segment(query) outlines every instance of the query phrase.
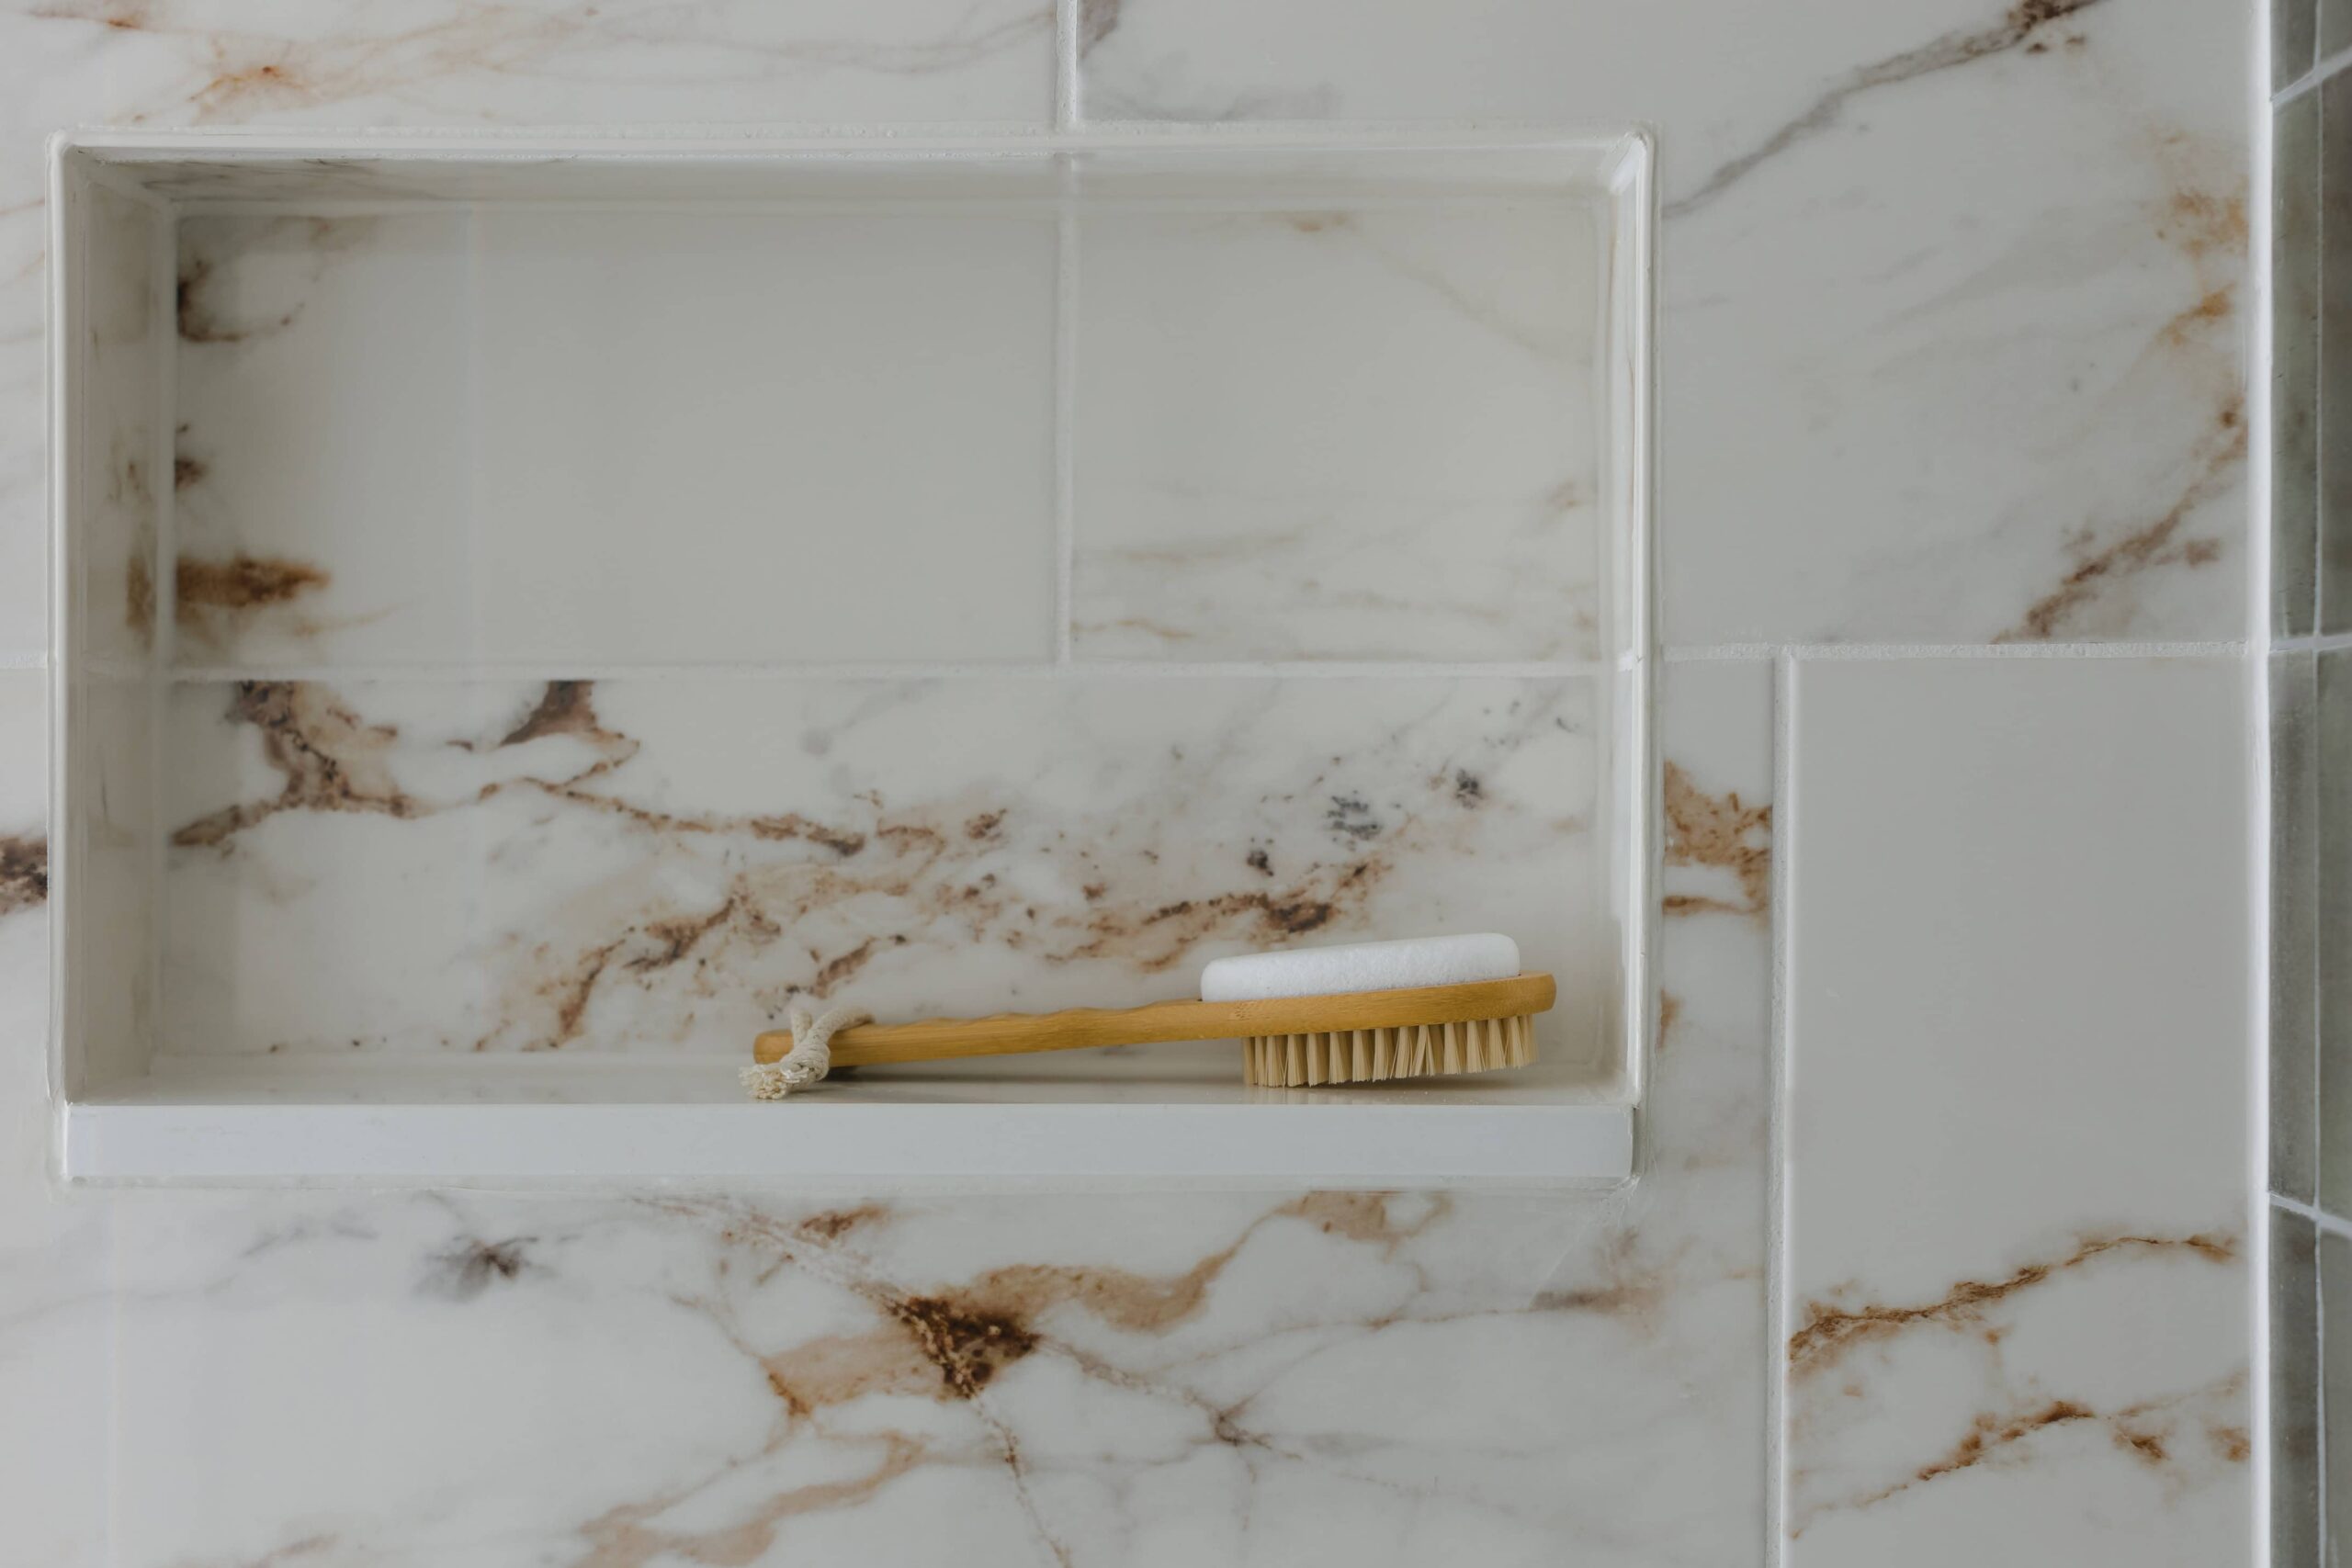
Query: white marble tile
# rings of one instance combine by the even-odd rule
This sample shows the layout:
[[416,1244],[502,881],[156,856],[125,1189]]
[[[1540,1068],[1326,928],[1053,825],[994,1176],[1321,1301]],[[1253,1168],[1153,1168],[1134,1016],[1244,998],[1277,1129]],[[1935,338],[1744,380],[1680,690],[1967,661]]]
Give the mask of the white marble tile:
[[73,788],[82,804],[57,829],[57,860],[73,865],[72,932],[61,929],[59,940],[76,944],[69,961],[72,1015],[65,1027],[74,1045],[62,1067],[68,1094],[80,1097],[96,1085],[141,1073],[153,1048],[160,852],[153,819],[160,795],[154,737],[155,695],[144,680],[95,676],[76,682],[73,699],[78,706]]
[[141,660],[153,646],[158,492],[164,451],[159,431],[170,330],[160,305],[156,274],[164,221],[157,207],[104,187],[88,186],[80,197],[72,244],[77,265],[78,339],[67,346],[74,365],[75,404],[71,413],[78,468],[72,477],[74,541],[79,570],[71,587],[81,627],[80,647],[85,654],[119,661]]
[[2247,1562],[2256,1531],[2251,1455],[2249,908],[2246,672],[2232,660],[2005,660],[1804,663],[1796,684],[1789,1160],[1788,1525],[1791,1565],[2018,1560]]
[[1050,214],[473,209],[343,219],[193,217],[180,224],[178,655],[183,663],[974,660],[1050,658],[1056,644],[1052,355],[1055,233]]
[[66,1568],[99,1565],[105,1482],[103,1464],[109,1416],[105,1306],[107,1214],[98,1206],[62,1201],[51,1186],[48,1039],[46,676],[39,671],[0,671],[0,1467],[9,1517],[0,1540],[5,1555]]
[[263,683],[179,687],[171,708],[166,1049],[212,1052],[378,1048],[693,1050],[736,1056],[797,990],[905,1017],[1189,996],[1205,958],[1302,940],[1471,929],[1509,931],[1563,986],[1545,1043],[1561,1064],[1600,1062],[1609,922],[1595,840],[1597,695],[1584,680],[1104,679],[902,682],[714,678],[514,685]]
[[1247,211],[1108,211],[1078,224],[1073,645],[1081,659],[1593,659],[1603,650],[1596,332],[1602,318],[1602,256],[1591,203],[1521,197]]
[[[109,1194],[107,1437],[74,1450],[107,1522],[51,1536],[57,1562],[158,1568],[194,1562],[747,1562],[1407,1564],[1465,1555],[1507,1567],[1763,1562],[1768,928],[1755,914],[1681,904],[1663,931],[1665,1008],[1639,1180],[1615,1192],[1542,1195],[1071,1193],[817,1203],[780,1194],[570,1196],[145,1192]],[[1770,679],[1760,664],[1668,671],[1661,745],[1687,788],[1675,838],[1690,866],[1722,858],[1716,822],[1739,818],[1747,850],[1769,855]],[[1,1278],[0,1357],[85,1297],[24,1258]]]
[[647,0],[539,0],[496,7],[458,0],[413,0],[360,13],[197,0],[139,7],[95,1],[12,12],[8,54],[55,68],[24,73],[35,108],[64,104],[76,112],[45,114],[50,121],[213,125],[698,125],[908,121],[1042,121],[1052,113],[1051,7],[1030,0],[915,0],[878,10],[846,0],[808,0],[786,8],[733,0],[681,10]]
[[514,127],[764,127],[903,120],[1048,122],[1053,111],[1053,13],[1035,0],[913,0],[883,7],[825,0],[780,7],[741,0],[683,8],[639,0],[537,0],[499,6],[461,0],[406,0],[368,8],[255,6],[234,0],[170,0],[159,6],[80,1],[0,10],[0,98],[8,132],[0,159],[0,655],[35,653],[45,642],[42,389],[46,229],[44,137],[65,126],[424,128],[496,130]]
[[1437,8],[1406,0],[1255,6],[1241,0],[1097,0],[1084,8],[1081,106],[1091,118],[1498,118],[1657,127],[1664,215],[1658,369],[1662,635],[1671,643],[2233,637],[2244,626],[2245,218],[2251,11],[2181,1],[1977,6],[1947,0],[1776,7],[1713,4],[1600,9],[1509,0]]

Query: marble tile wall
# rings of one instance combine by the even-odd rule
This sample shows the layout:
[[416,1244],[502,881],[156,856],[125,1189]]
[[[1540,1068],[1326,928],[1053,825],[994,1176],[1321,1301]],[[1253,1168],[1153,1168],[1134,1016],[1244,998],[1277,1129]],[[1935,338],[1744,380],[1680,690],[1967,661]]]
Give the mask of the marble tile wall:
[[[2257,487],[2248,378],[2256,16],[2188,0],[1565,8],[1543,1],[1103,0],[674,6],[432,0],[290,11],[215,0],[0,6],[0,1557],[62,1565],[794,1562],[1816,1564],[2023,1561],[2256,1564],[2261,1474],[2312,1476],[2312,1426],[2258,1430],[2260,1257],[2284,1322],[2313,1321],[2343,1241],[2298,1198],[2266,1205],[2252,1180],[2247,716]],[[41,134],[62,125],[462,130],[1468,118],[1651,125],[1661,157],[1658,733],[1665,810],[1660,1017],[1639,1180],[1605,1194],[1058,1193],[816,1199],[784,1192],[60,1192],[47,1183]],[[1238,570],[1136,407],[1102,404],[1112,518],[1082,544],[1080,640],[1123,660],[1182,660],[1161,627],[1230,644],[1215,607],[1284,577],[1342,586],[1248,657],[1549,660],[1577,655],[1574,583],[1439,580],[1456,615],[1392,647],[1355,607],[1394,589],[1298,554]],[[304,830],[369,836],[382,814],[268,812],[287,783],[227,689],[194,683],[180,717],[215,743],[183,784],[187,813],[300,865]],[[365,775],[427,801],[492,783],[518,802],[669,716],[616,682],[584,695],[594,723]],[[1459,525],[1552,561],[1589,525],[1571,471],[1495,473],[1468,447]],[[1447,854],[1509,858],[1574,809],[1543,762],[1540,747],[1491,818],[1428,801],[1394,896]],[[213,537],[259,549],[316,474],[219,472]],[[1510,355],[1563,331],[1534,299],[1459,369],[1576,419],[1575,399]],[[1237,718],[1201,692],[1172,716],[1286,780],[1285,714]],[[1218,480],[1271,509],[1318,501],[1316,452],[1271,448]],[[288,876],[286,910],[234,912],[202,940],[248,941],[252,918],[323,945],[337,889]],[[897,777],[921,695],[844,729],[846,749]],[[551,863],[601,853],[617,833],[566,803],[534,831]],[[728,877],[773,869],[679,856],[679,915],[726,908]],[[291,615],[225,633],[220,658],[301,664]],[[1301,879],[1343,864],[1309,826],[1266,824]],[[2277,694],[2329,686],[2326,643],[2285,645]],[[557,694],[485,685],[466,739]],[[1035,796],[1108,815],[1119,795],[1040,769]],[[431,642],[429,594],[349,635]],[[1391,687],[1314,722],[1394,736]],[[2345,1358],[2282,1329],[2272,1386]],[[337,691],[357,728],[403,708],[396,682]],[[563,657],[564,615],[515,624],[514,657]],[[647,780],[657,810],[752,816],[763,801],[689,797]],[[1148,520],[1187,548],[1166,570],[1136,570]],[[2352,42],[2335,3],[2308,22],[2314,61]],[[464,1037],[474,996],[406,990]],[[1451,265],[1366,231],[1365,265]],[[2315,610],[2327,605],[2324,500],[2310,508]],[[520,909],[469,911],[479,942],[531,927]],[[184,362],[233,400],[236,353]],[[1148,235],[1216,253],[1291,236]],[[1244,342],[1250,321],[1198,318],[1187,340]],[[669,1006],[655,991],[591,989],[589,1007]],[[193,235],[265,263],[268,235]],[[200,899],[217,846],[181,846]],[[2335,743],[2316,716],[2300,732],[2317,769]],[[1376,495],[1342,513],[1379,540]]]
[[[1788,1021],[1795,1089],[1788,1127],[1788,1560],[1801,1564],[1908,1562],[1932,1538],[1936,1561],[2235,1560],[2248,1535],[2253,1257],[2245,1192],[2253,1119],[2245,1056],[2215,1045],[2243,1035],[2253,987],[2239,941],[2247,919],[2243,841],[2226,833],[2145,854],[2180,816],[2244,807],[2245,743],[2180,748],[2177,734],[2229,734],[2243,714],[2245,670],[2233,657],[2160,660],[1826,661],[1799,667],[1789,940],[1796,956]],[[1917,895],[1918,929],[1854,914]],[[2030,881],[2041,894],[1989,925],[1983,917]],[[2193,994],[2142,982],[2167,970],[2199,974]]]
[[2273,7],[2272,337],[2270,759],[2270,1076],[2272,1538],[2274,1563],[2317,1566],[2352,1550],[2352,1405],[2339,1363],[2352,1333],[2352,1266],[2339,1258],[2352,1214],[2352,983],[2342,957],[2352,939],[2352,834],[2345,805],[2352,795],[2352,455],[2345,411],[2352,409],[2352,325],[2345,302],[2352,273],[2352,74],[2345,70],[2352,33],[2338,0],[2304,0]]

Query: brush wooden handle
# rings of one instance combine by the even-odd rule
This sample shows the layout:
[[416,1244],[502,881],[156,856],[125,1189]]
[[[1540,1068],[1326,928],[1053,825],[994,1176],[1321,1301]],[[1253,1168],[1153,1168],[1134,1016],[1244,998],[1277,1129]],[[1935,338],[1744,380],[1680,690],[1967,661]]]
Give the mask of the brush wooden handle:
[[[1548,1010],[1555,999],[1555,983],[1548,973],[1530,973],[1498,980],[1431,987],[1229,1002],[1164,1001],[1122,1010],[1078,1009],[1041,1014],[1006,1013],[974,1019],[940,1018],[899,1024],[868,1024],[842,1030],[831,1041],[834,1066],[889,1064],[1161,1042],[1385,1028],[1510,1017]],[[793,1047],[789,1031],[763,1032],[755,1040],[755,1061],[776,1062]]]

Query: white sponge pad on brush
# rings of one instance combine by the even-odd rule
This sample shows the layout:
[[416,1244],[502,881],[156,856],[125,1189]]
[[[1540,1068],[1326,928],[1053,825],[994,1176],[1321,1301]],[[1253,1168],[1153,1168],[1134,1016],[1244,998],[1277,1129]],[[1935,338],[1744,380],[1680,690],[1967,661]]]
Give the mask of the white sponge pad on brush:
[[1509,978],[1521,973],[1519,950],[1513,939],[1498,933],[1478,933],[1298,949],[1224,958],[1210,962],[1203,971],[1199,994],[1204,1001],[1238,1001],[1419,987]]

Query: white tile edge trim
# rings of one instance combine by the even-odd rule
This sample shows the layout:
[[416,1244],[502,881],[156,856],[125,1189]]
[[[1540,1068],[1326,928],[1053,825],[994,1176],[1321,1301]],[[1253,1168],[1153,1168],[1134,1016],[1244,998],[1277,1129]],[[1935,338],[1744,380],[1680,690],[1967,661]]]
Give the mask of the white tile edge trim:
[[1630,1106],[993,1106],[980,1118],[967,1106],[825,1105],[810,1104],[643,1105],[73,1104],[62,1111],[62,1178],[71,1183],[449,1182],[624,1181],[760,1178],[867,1182],[1106,1179],[1192,1182],[1271,1181],[1326,1187],[1616,1184],[1632,1177],[1634,1112]]
[[1787,1368],[1784,1352],[1789,1334],[1789,1186],[1787,1162],[1792,1078],[1792,920],[1795,870],[1794,821],[1796,708],[1796,658],[1783,653],[1774,663],[1772,697],[1773,780],[1770,904],[1770,942],[1767,1142],[1766,1407],[1765,1566],[1780,1568],[1786,1557],[1787,1425]]

